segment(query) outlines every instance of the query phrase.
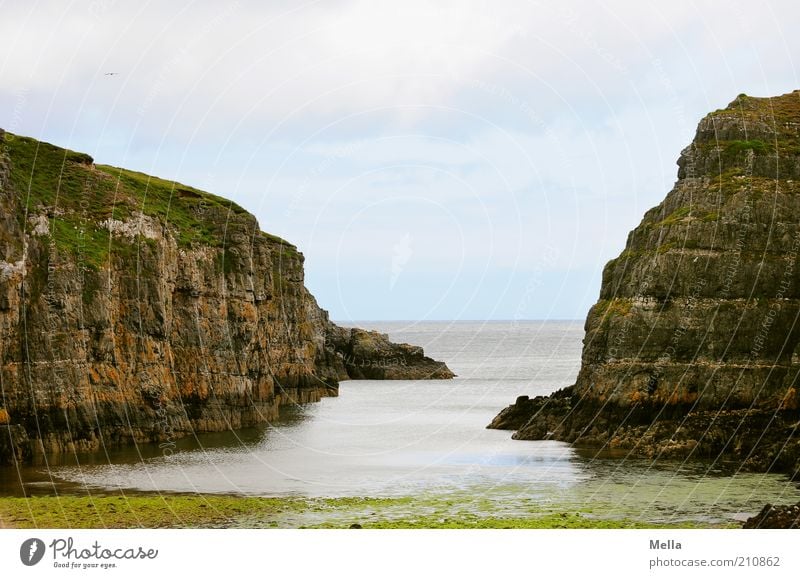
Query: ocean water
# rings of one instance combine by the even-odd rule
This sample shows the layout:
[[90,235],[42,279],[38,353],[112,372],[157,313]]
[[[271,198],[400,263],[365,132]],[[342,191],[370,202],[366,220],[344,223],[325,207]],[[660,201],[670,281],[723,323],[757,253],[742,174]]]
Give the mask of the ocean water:
[[340,397],[286,409],[278,422],[262,428],[200,436],[179,442],[180,451],[165,456],[155,444],[85,456],[71,456],[21,470],[0,470],[0,491],[15,493],[74,489],[220,493],[266,496],[339,497],[420,497],[420,501],[446,498],[459,504],[459,512],[478,510],[513,515],[519,511],[550,506],[555,511],[582,511],[654,521],[739,519],[758,511],[765,502],[784,503],[800,501],[799,488],[783,475],[736,473],[721,463],[644,460],[624,455],[597,457],[556,441],[512,441],[510,432],[484,429],[494,416],[520,394],[541,395],[572,383],[579,369],[583,332],[582,322],[567,321],[516,322],[363,322],[358,325],[388,333],[393,340],[422,345],[430,356],[445,361],[459,377],[440,381],[351,381],[340,384]]

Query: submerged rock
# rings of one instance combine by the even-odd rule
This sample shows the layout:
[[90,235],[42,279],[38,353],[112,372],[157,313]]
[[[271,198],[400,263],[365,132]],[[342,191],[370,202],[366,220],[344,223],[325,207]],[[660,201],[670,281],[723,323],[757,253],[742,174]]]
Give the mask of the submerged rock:
[[[283,404],[312,402],[337,393],[339,381],[347,378],[416,379],[453,377],[447,367],[424,356],[421,349],[334,325],[304,286],[303,255],[290,243],[261,231],[255,217],[228,200],[186,186],[118,168],[94,164],[90,156],[0,131],[0,371],[4,390],[0,402],[0,462],[36,453],[91,450],[133,442],[160,442],[171,448],[175,439],[194,433],[235,429],[273,420]],[[349,351],[376,367],[356,370],[343,354]],[[345,345],[327,343],[330,335],[351,336]]]
[[645,456],[699,456],[729,459],[748,469],[800,472],[798,376],[800,372],[800,262],[800,91],[773,98],[737,97],[727,108],[711,113],[700,122],[694,141],[680,153],[677,183],[661,204],[646,213],[640,225],[630,233],[624,251],[604,268],[600,299],[588,313],[581,368],[575,385],[534,403],[520,402],[503,411],[490,426],[516,429],[515,439],[557,439],[600,448],[620,448]]

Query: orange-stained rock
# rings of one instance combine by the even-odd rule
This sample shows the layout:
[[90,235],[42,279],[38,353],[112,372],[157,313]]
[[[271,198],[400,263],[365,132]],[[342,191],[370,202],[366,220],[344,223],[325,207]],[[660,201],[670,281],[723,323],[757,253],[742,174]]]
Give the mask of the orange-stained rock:
[[[350,377],[404,378],[421,376],[414,363],[429,367],[432,360],[384,340],[376,354],[382,363],[386,351],[407,352],[406,365],[383,375],[348,372],[342,351],[326,344],[326,336],[338,330],[304,286],[303,255],[288,242],[260,231],[255,218],[235,204],[210,194],[129,171],[94,165],[86,155],[0,132],[0,369],[4,391],[0,404],[6,411],[21,453],[98,449],[101,437],[105,443],[156,442],[200,432],[250,426],[276,418],[281,404],[311,402],[337,394],[338,381]],[[2,447],[0,461],[10,459],[19,450]]]

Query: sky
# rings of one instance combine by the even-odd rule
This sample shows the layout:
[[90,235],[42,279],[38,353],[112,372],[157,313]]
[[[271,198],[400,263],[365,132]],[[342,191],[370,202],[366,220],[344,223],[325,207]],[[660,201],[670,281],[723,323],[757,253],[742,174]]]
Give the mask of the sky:
[[800,5],[795,1],[528,1],[256,1],[138,2],[94,0],[85,2],[0,1],[0,128],[91,154],[97,162],[134,169],[201,188],[236,201],[257,216],[262,228],[295,243],[306,257],[306,284],[334,320],[582,319],[598,296],[603,265],[622,251],[628,233],[675,183],[679,151],[691,141],[698,121],[709,111],[724,107],[738,95],[773,96],[800,88],[794,55],[800,55]]

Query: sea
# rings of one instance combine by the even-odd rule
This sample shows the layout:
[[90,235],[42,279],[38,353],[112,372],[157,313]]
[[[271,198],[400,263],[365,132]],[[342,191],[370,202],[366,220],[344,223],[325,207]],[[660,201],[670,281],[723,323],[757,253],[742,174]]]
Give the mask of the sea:
[[54,456],[32,466],[0,469],[0,493],[7,495],[84,491],[211,493],[277,497],[328,498],[354,497],[411,498],[410,504],[446,500],[460,513],[513,515],[526,511],[576,511],[598,516],[630,518],[649,523],[696,521],[702,523],[741,520],[759,511],[764,504],[800,502],[800,488],[783,475],[740,472],[722,461],[648,460],[622,453],[600,454],[555,441],[512,441],[511,432],[485,429],[494,416],[521,395],[543,395],[573,383],[578,373],[584,332],[582,321],[489,321],[358,322],[358,326],[387,333],[392,340],[423,346],[427,355],[445,362],[458,376],[451,380],[415,381],[342,381],[339,396],[315,403],[285,407],[279,420],[259,428],[195,436],[177,441],[174,450],[149,444],[82,455]]

